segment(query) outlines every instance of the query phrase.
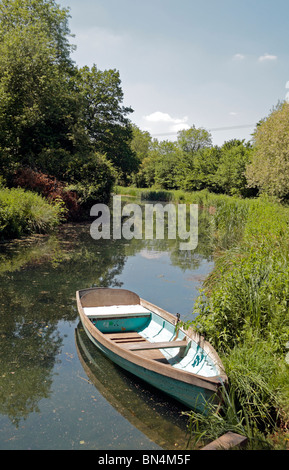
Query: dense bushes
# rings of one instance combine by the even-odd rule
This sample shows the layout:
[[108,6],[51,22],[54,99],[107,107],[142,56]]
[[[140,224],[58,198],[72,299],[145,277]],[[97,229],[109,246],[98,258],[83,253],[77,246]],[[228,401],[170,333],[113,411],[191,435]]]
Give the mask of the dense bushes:
[[53,205],[48,203],[45,199],[38,195],[20,188],[11,190],[2,188],[0,191],[0,240],[18,237],[26,234],[46,232],[59,224],[62,216],[62,205],[56,201]]
[[76,155],[69,163],[65,176],[68,183],[67,189],[70,191],[75,191],[78,196],[78,202],[81,208],[81,210],[85,212],[90,209],[93,204],[100,202],[104,203],[109,201],[113,185],[117,176],[117,172],[112,163],[106,159],[106,157],[99,153],[95,152],[85,156]]
[[16,173],[14,177],[13,182],[15,185],[25,189],[33,191],[39,194],[51,202],[60,202],[61,201],[66,210],[66,216],[73,219],[77,218],[79,211],[76,192],[68,191],[65,184],[60,182],[55,178],[47,176],[41,172],[32,170],[31,168],[21,168]]
[[69,163],[66,173],[67,182],[59,182],[56,177],[51,177],[39,171],[32,170],[31,168],[20,168],[16,171],[12,181],[13,186],[16,186],[36,192],[44,197],[51,202],[57,201],[62,203],[66,211],[66,218],[69,220],[76,220],[85,218],[92,205],[98,202],[107,202],[110,197],[112,186],[115,180],[115,172],[113,166],[100,154],[90,154],[87,158],[74,157]]

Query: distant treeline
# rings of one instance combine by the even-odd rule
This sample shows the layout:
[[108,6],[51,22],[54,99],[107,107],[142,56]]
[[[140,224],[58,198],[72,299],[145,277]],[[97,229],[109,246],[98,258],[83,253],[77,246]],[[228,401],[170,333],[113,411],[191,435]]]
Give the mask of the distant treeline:
[[212,192],[225,194],[233,196],[250,197],[262,194],[274,196],[284,201],[288,200],[289,190],[289,104],[285,102],[277,105],[270,113],[268,117],[257,123],[255,131],[250,142],[241,141],[236,139],[226,142],[221,146],[212,146],[212,135],[205,129],[193,127],[187,130],[180,131],[175,142],[152,139],[149,133],[134,128],[134,137],[132,145],[137,154],[140,164],[138,172],[133,175],[132,182],[136,187],[144,187],[157,189],[195,191],[206,189]]

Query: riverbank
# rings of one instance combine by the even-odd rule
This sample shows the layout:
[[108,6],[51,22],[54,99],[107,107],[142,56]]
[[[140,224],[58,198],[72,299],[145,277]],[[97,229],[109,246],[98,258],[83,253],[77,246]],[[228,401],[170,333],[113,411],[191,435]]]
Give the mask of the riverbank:
[[48,203],[44,198],[35,193],[18,188],[7,189],[3,187],[0,191],[0,241],[16,238],[33,233],[44,233],[50,231],[59,225],[61,221],[63,213],[63,206],[57,202],[53,204]]
[[276,201],[268,198],[246,199],[212,194],[207,191],[192,193],[186,193],[179,191],[154,191],[131,188],[116,188],[116,193],[139,197],[143,200],[164,200],[174,202],[196,203],[211,212],[211,236],[214,240],[215,252],[215,267],[204,283],[198,299],[193,308],[193,314],[197,316],[196,320],[190,323],[217,349],[225,366],[229,381],[229,389],[224,391],[224,403],[221,412],[212,407],[206,417],[193,412],[189,413],[191,431],[196,444],[200,441],[210,441],[229,431],[247,435],[250,449],[282,449],[288,447],[288,435],[286,431],[289,420],[289,366],[286,358],[288,352],[289,330],[289,209]]

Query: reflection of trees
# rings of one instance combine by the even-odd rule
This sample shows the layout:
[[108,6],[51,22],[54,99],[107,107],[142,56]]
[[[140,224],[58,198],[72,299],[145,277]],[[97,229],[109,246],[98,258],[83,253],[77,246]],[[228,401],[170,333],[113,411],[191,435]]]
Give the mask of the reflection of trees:
[[50,393],[50,388],[52,381],[52,370],[55,362],[55,358],[61,346],[62,341],[55,329],[55,322],[49,323],[44,320],[38,309],[30,309],[29,303],[21,302],[25,297],[16,293],[11,285],[6,287],[2,286],[0,293],[1,312],[0,319],[1,342],[0,355],[1,384],[0,393],[0,410],[2,414],[7,414],[14,424],[18,425],[21,419],[25,418],[32,412],[37,410],[38,402],[44,397],[48,397]]
[[1,379],[0,398],[0,412],[7,415],[16,426],[32,412],[38,412],[38,404],[41,399],[49,397],[52,383],[53,368],[62,345],[61,335],[57,328],[60,320],[72,321],[77,317],[75,305],[75,291],[81,287],[96,285],[117,285],[115,278],[123,268],[125,259],[123,242],[114,246],[108,243],[96,244],[89,235],[89,226],[66,226],[57,237],[38,237],[32,242],[25,245],[20,241],[2,247],[2,255],[0,265],[1,280],[0,299],[0,375]]
[[[172,265],[177,266],[183,270],[194,270],[198,268],[203,260],[212,260],[213,245],[211,221],[211,217],[208,212],[204,211],[199,211],[198,236],[198,244],[195,250],[180,250],[180,243],[184,241],[178,238],[170,240],[165,237],[164,239],[140,240],[132,239],[126,250],[126,254],[131,256],[144,249],[151,251],[167,252],[170,257]],[[165,226],[165,235],[167,232],[167,226]],[[167,222],[166,217],[164,222]]]

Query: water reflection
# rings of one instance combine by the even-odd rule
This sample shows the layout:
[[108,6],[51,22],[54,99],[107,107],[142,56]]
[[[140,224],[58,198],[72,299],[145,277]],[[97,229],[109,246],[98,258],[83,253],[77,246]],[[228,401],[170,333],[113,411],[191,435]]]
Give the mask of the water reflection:
[[113,286],[120,284],[114,279],[124,267],[125,255],[120,244],[115,251],[107,243],[101,245],[101,251],[97,251],[88,234],[87,225],[79,226],[63,226],[58,236],[29,238],[26,243],[22,241],[3,246],[0,266],[1,278],[0,301],[1,312],[0,317],[0,333],[1,337],[0,360],[1,380],[0,403],[0,412],[7,415],[16,426],[32,412],[37,410],[38,401],[49,396],[52,383],[52,371],[55,364],[55,359],[62,346],[61,332],[57,329],[59,321],[73,321],[78,317],[75,308],[75,292],[80,285],[91,285],[100,283],[104,285]]
[[[211,259],[210,222],[205,215],[200,217],[199,245],[196,251],[179,251],[177,240],[102,240],[96,241],[91,238],[89,231],[90,224],[64,224],[55,234],[33,237],[0,245],[0,414],[8,418],[12,426],[19,430],[21,422],[28,421],[30,415],[41,412],[39,403],[44,399],[53,401],[52,393],[56,368],[58,375],[62,373],[61,354],[64,340],[74,342],[74,328],[78,321],[75,299],[75,290],[92,286],[113,287],[123,287],[134,290],[144,297],[171,311],[166,303],[172,305],[175,300],[178,310],[184,308],[184,296],[191,293],[193,275],[202,276],[208,272]],[[25,433],[36,440],[37,431],[32,426]],[[193,299],[188,297],[186,309],[191,310]],[[53,449],[53,434],[49,443]],[[148,425],[152,436],[155,431]],[[185,295],[182,290],[187,282]],[[47,423],[52,418],[48,414]],[[71,400],[68,394],[66,401]],[[173,427],[170,432],[174,436]]]

